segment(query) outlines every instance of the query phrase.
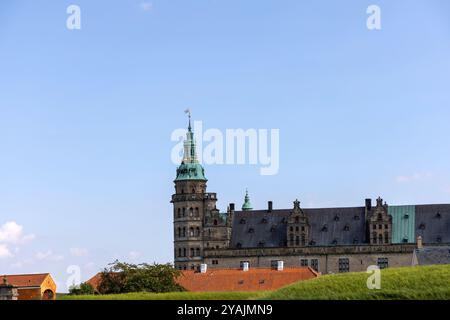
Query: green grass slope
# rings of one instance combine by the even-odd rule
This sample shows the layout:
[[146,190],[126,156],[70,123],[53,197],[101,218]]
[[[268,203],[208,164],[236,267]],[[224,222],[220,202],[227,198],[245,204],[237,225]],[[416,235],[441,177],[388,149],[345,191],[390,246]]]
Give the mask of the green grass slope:
[[238,300],[257,299],[265,293],[263,292],[204,292],[200,293],[194,292],[183,292],[161,293],[134,293],[110,295],[84,295],[76,296],[64,295],[58,296],[57,300]]
[[340,300],[375,300],[379,299],[410,300],[418,300],[439,299],[450,300],[450,265],[436,265],[432,266],[412,267],[385,269],[381,271],[381,289],[368,290],[367,285],[367,280],[370,274],[366,273],[349,273],[330,275],[325,275],[316,279],[296,283],[260,297],[261,299],[286,300],[327,300],[331,299]]

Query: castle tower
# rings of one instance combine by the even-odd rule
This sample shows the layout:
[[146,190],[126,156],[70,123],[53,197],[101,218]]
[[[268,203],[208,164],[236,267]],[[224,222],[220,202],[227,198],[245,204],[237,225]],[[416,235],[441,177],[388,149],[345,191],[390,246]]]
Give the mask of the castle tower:
[[197,159],[196,150],[196,145],[194,139],[194,134],[191,127],[191,117],[189,112],[189,124],[185,142],[184,143],[184,154],[183,159],[176,172],[175,187],[175,193],[172,197],[172,201],[174,210],[173,216],[174,226],[174,263],[175,267],[181,270],[198,269],[203,260],[204,239],[203,238],[205,213],[216,210],[216,193],[206,193],[207,183],[203,168]]

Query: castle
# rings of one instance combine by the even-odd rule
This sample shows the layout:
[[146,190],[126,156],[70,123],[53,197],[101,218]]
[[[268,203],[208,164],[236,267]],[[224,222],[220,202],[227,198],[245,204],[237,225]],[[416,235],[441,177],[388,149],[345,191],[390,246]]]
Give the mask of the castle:
[[253,210],[247,192],[241,211],[237,211],[233,203],[229,204],[227,212],[220,212],[216,207],[217,197],[216,193],[207,192],[207,181],[203,168],[197,159],[194,137],[189,117],[189,125],[184,146],[184,157],[176,172],[175,193],[172,197],[174,226],[174,266],[181,270],[198,270],[201,264],[207,264],[209,268],[240,268],[244,266],[252,268],[273,267],[281,260],[286,267],[308,266],[323,274],[354,271],[365,271],[369,265],[377,265],[381,268],[407,266],[411,266],[414,250],[425,245],[441,246],[450,244],[450,204],[440,205],[423,205],[389,206],[379,197],[373,206],[371,199],[366,199],[363,207],[326,208],[314,209],[302,208],[298,200],[294,201],[292,209],[275,210],[270,200],[265,210]]

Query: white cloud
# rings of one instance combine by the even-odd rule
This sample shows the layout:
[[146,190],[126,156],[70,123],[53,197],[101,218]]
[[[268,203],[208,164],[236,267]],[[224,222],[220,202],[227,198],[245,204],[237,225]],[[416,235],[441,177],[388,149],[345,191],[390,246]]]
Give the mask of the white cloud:
[[11,257],[12,255],[10,251],[6,245],[4,244],[0,244],[0,259],[5,258]]
[[428,173],[416,173],[409,175],[401,175],[396,177],[396,181],[399,183],[407,183],[417,181],[419,181],[431,178],[433,176],[432,173],[426,172]]
[[10,221],[0,226],[0,242],[6,243],[19,244],[32,240],[36,237],[32,234],[26,235],[23,234],[23,226],[22,226],[18,224],[14,221]]
[[78,257],[82,257],[88,255],[88,250],[85,248],[79,248],[75,247],[70,249],[70,254],[73,256]]
[[60,261],[64,259],[64,256],[62,255],[58,255],[53,253],[52,250],[49,250],[45,251],[40,251],[35,254],[35,258],[39,260],[45,260],[56,261]]
[[152,10],[153,6],[154,5],[150,2],[142,2],[140,5],[141,9],[144,11],[148,11]]
[[140,257],[141,255],[141,253],[137,251],[132,251],[130,252],[129,253],[129,258],[133,260],[134,260]]

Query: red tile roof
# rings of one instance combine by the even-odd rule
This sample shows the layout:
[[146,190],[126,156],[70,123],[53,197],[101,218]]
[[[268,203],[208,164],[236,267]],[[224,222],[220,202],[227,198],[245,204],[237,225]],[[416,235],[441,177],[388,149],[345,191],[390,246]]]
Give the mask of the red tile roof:
[[17,287],[40,287],[49,273],[45,273],[43,274],[32,274],[14,275],[10,275],[0,276],[0,279],[3,284],[3,278],[6,277],[7,283],[13,285]]
[[299,281],[306,280],[318,277],[320,275],[309,267],[301,267],[299,268],[286,268],[282,271],[266,268],[255,268],[245,271],[234,269],[212,269],[204,273],[192,271],[183,271],[182,275],[176,281],[188,291],[199,292],[239,291],[248,291],[275,290],[282,287]]

